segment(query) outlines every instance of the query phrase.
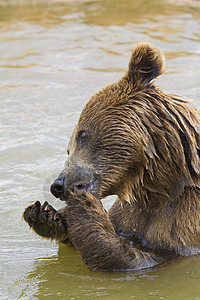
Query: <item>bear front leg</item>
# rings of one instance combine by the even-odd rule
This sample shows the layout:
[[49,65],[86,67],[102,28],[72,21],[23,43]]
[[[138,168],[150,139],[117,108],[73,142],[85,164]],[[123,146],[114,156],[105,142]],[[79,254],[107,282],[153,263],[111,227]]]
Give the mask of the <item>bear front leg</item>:
[[93,270],[107,271],[120,270],[132,270],[151,267],[158,264],[156,257],[149,253],[142,252],[141,250],[133,248],[121,238],[116,233],[107,213],[104,209],[100,201],[96,199],[90,194],[77,193],[73,194],[67,199],[67,208],[65,212],[65,218],[68,224],[68,231],[71,242],[80,253],[86,266]]
[[38,200],[34,204],[26,208],[23,214],[23,217],[25,221],[29,224],[30,228],[34,230],[37,234],[44,238],[51,239],[51,240],[55,239],[58,242],[68,243],[70,242],[68,236],[67,225],[62,215],[64,210],[64,208],[57,211],[50,205],[46,202],[44,202],[42,206]]

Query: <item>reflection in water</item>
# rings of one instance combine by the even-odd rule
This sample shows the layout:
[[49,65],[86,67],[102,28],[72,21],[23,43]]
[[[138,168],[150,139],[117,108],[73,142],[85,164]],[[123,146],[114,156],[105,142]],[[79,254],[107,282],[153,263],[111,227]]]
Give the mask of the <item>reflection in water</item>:
[[[24,208],[30,202],[38,200],[47,200],[57,208],[64,204],[52,197],[49,192],[49,186],[63,168],[66,157],[65,149],[69,138],[84,104],[92,93],[101,87],[119,78],[126,70],[130,53],[135,43],[142,40],[147,40],[160,47],[166,52],[166,73],[156,82],[165,90],[181,94],[194,100],[196,106],[200,106],[199,64],[200,46],[200,8],[188,5],[177,5],[170,1],[123,0],[76,1],[52,1],[0,0],[0,74],[1,78],[0,89],[0,135],[1,139],[0,190],[1,194],[0,207],[1,213],[0,266],[1,270],[0,299],[18,299],[96,299],[100,297],[107,299],[178,299],[200,299],[199,280],[199,258],[195,257],[184,260],[174,261],[156,269],[135,273],[117,273],[91,272],[81,262],[80,256],[74,249],[63,245],[59,247],[53,243],[42,240],[28,230],[27,225],[20,220]],[[102,201],[109,207],[113,199],[109,198]]]
[[[85,268],[81,263],[81,259],[77,252],[72,248],[61,245],[59,248],[58,254],[50,259],[42,259],[36,260],[34,269],[25,280],[32,283],[37,277],[39,281],[37,289],[33,295],[36,297],[40,295],[39,300],[47,297],[52,300],[56,297],[64,299],[97,299],[100,297],[107,297],[104,299],[123,299],[125,294],[127,299],[135,298],[137,299],[148,299],[149,296],[154,295],[158,297],[157,299],[179,299],[188,300],[191,295],[199,295],[200,289],[198,282],[199,278],[199,270],[196,264],[198,262],[192,258],[185,260],[183,259],[174,261],[169,264],[149,270],[145,270],[136,272],[117,272],[113,273],[101,272],[93,272]],[[187,286],[183,292],[182,282],[187,281]],[[189,276],[192,270],[192,277]],[[22,292],[26,293],[26,289]]]

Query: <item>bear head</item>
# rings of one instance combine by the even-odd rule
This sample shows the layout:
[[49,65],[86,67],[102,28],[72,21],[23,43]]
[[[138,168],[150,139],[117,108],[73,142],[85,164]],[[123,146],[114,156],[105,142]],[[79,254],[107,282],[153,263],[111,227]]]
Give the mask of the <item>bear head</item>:
[[68,149],[68,157],[65,168],[51,187],[52,194],[64,201],[69,192],[79,190],[90,193],[100,199],[113,194],[118,195],[121,200],[129,202],[140,199],[147,200],[153,192],[168,197],[170,193],[175,193],[170,188],[179,180],[185,181],[187,171],[184,167],[183,151],[180,135],[175,133],[167,138],[166,133],[170,136],[170,131],[175,129],[169,127],[173,119],[174,125],[176,121],[168,112],[165,104],[167,96],[153,85],[152,81],[163,72],[164,58],[160,50],[146,43],[140,43],[135,48],[130,59],[128,71],[120,80],[101,89],[91,97],[83,109],[78,122],[69,142]]

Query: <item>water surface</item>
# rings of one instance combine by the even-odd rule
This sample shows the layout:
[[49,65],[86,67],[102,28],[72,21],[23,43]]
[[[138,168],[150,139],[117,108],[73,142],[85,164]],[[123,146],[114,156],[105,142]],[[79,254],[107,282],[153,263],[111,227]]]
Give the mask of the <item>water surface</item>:
[[[195,257],[174,261],[159,268],[137,272],[122,272],[116,273],[92,272],[82,264],[79,254],[72,248],[42,240],[29,230],[21,218],[24,208],[30,203],[37,200],[48,201],[58,209],[64,204],[49,194],[49,186],[63,167],[66,156],[66,147],[71,133],[78,119],[81,109],[92,93],[101,87],[119,78],[126,71],[131,51],[138,41],[144,40],[162,48],[166,55],[166,72],[156,83],[166,91],[179,94],[192,99],[197,107],[200,107],[200,8],[194,0],[192,5],[179,2],[178,6],[171,1],[131,1],[127,0],[119,1],[112,0],[55,2],[51,1],[8,1],[0,0],[0,152],[0,195],[1,227],[0,248],[0,299],[143,299],[155,299],[180,300],[200,299],[200,257]],[[111,205],[113,197],[103,201],[107,208]]]

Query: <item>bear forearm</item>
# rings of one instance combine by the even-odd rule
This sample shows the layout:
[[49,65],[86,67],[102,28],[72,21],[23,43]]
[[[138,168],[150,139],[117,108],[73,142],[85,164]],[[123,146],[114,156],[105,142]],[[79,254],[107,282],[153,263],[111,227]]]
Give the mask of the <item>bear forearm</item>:
[[134,270],[138,269],[151,267],[157,264],[156,258],[152,255],[133,248],[123,240],[116,234],[109,232],[103,230],[100,224],[99,228],[95,226],[90,226],[90,231],[88,225],[86,229],[85,227],[75,229],[71,228],[69,234],[72,242],[75,247],[80,253],[82,257],[83,261],[87,267],[93,270],[105,271]]
[[67,224],[69,237],[73,245],[80,253],[84,262],[90,269],[97,270],[111,271],[112,270],[132,270],[140,268],[146,268],[158,264],[152,255],[133,248],[120,237],[116,233],[107,213],[99,200],[90,195],[79,194],[75,194],[67,200],[68,205],[65,210],[64,214]]

